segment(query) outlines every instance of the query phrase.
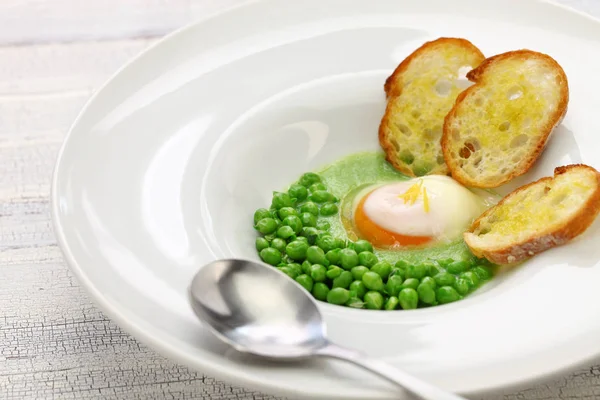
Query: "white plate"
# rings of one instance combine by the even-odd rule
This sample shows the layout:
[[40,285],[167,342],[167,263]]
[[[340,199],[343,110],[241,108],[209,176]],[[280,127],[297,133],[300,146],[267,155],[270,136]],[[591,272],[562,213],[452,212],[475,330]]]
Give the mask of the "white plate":
[[[551,54],[563,65],[571,84],[570,110],[537,165],[524,181],[551,174],[554,166],[582,161],[600,168],[599,140],[600,24],[588,17],[545,2],[528,1],[434,0],[326,0],[283,1],[265,0],[239,7],[173,34],[126,66],[89,102],[71,130],[60,155],[53,182],[53,216],[58,239],[74,272],[105,312],[136,337],[182,363],[231,382],[274,393],[317,398],[358,399],[394,398],[397,394],[382,382],[345,364],[322,361],[304,364],[274,365],[236,354],[210,336],[193,315],[186,299],[186,288],[197,268],[213,258],[231,256],[256,257],[250,220],[253,210],[268,204],[272,190],[285,187],[303,172],[315,169],[353,152],[377,148],[376,132],[384,107],[383,81],[400,60],[422,43],[440,36],[468,37],[488,55],[526,47]],[[375,312],[322,305],[333,340],[382,358],[448,389],[465,393],[488,391],[543,377],[600,354],[599,224],[579,240],[563,248],[553,250],[500,277],[478,294],[452,305],[407,312]]]

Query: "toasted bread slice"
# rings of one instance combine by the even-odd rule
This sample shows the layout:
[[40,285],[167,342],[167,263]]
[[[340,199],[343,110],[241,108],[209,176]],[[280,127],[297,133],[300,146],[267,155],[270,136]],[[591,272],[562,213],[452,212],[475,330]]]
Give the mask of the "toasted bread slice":
[[443,158],[440,142],[444,118],[454,104],[456,98],[470,83],[464,78],[464,74],[481,63],[485,59],[482,53],[467,40],[458,38],[441,38],[434,41],[426,43],[406,58],[386,81],[384,86],[388,99],[387,109],[379,127],[379,140],[389,162],[402,173],[411,176],[420,176],[428,174],[449,174]]
[[485,258],[494,263],[501,264],[516,263],[553,247],[564,244],[585,231],[593,222],[600,210],[600,172],[589,166],[577,164],[555,168],[554,177],[546,177],[517,189],[479,217],[464,235],[465,242],[476,256]]
[[569,96],[567,77],[559,64],[548,55],[527,50],[519,50],[498,55],[485,60],[481,65],[467,74],[467,78],[476,83],[459,95],[454,106],[445,118],[442,141],[444,158],[454,179],[467,186],[486,188],[497,187],[528,171],[541,153],[551,132],[560,122],[566,113]]

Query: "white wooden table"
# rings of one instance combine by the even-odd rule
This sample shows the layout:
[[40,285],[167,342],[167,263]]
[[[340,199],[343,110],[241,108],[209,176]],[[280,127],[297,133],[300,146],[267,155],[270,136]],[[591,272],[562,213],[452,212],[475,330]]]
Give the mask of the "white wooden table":
[[[261,399],[275,398],[231,386],[171,362],[142,345],[121,330],[95,307],[68,269],[57,246],[51,227],[49,196],[51,174],[57,152],[70,124],[90,94],[120,66],[161,36],[189,22],[238,2],[232,0],[0,0],[0,380],[0,399]],[[583,368],[576,372],[520,392],[506,393],[504,399],[548,400],[553,399],[600,399],[600,366]],[[559,0],[561,2],[600,17],[600,0]],[[488,396],[486,400],[500,400],[503,396]]]

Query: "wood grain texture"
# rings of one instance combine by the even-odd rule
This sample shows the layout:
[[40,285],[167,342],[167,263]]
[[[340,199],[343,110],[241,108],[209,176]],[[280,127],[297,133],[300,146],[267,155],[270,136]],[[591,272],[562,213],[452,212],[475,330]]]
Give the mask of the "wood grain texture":
[[[51,174],[57,152],[71,122],[91,93],[122,64],[155,40],[147,38],[147,32],[160,35],[184,23],[233,4],[240,0],[122,0],[98,1],[58,0],[51,2],[39,0],[7,0],[0,3],[0,167],[0,357],[0,399],[184,399],[271,400],[276,398],[231,386],[171,362],[140,344],[103,315],[93,304],[65,265],[51,229],[49,195]],[[524,390],[489,396],[485,400],[600,399],[600,366],[584,368],[549,382]],[[568,4],[600,15],[600,1],[564,0]],[[47,23],[36,19],[38,13],[45,13],[48,20],[64,21],[51,35],[47,36]],[[92,34],[82,32],[91,26]],[[119,24],[121,28],[108,32]]]

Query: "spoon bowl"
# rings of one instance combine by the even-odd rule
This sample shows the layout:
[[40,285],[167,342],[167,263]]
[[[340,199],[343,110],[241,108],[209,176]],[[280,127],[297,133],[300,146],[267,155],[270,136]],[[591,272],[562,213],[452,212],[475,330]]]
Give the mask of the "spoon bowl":
[[325,325],[315,302],[300,285],[275,268],[269,267],[250,261],[229,259],[216,261],[202,268],[193,278],[190,288],[191,304],[196,314],[202,319],[207,321],[213,332],[238,350],[265,357],[290,359],[308,357],[327,344],[325,336]]

